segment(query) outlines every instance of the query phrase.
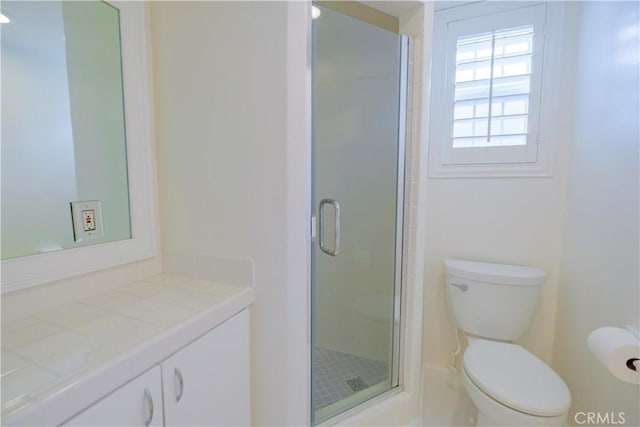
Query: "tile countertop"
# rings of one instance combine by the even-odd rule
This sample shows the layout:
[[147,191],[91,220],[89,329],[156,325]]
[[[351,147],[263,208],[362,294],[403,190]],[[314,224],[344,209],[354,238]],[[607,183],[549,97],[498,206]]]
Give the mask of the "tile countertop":
[[254,299],[253,288],[228,285],[163,274],[126,285],[33,316],[2,324],[1,353],[1,378],[2,424],[39,425],[61,424],[82,410],[250,305]]

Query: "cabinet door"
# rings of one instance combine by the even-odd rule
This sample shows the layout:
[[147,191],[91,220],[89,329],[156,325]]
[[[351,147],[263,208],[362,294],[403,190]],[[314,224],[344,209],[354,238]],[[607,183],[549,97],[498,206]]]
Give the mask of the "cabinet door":
[[248,426],[251,422],[250,408],[249,359],[249,327],[247,310],[244,310],[195,341],[162,363],[165,410],[165,421],[167,426],[185,426],[189,425],[208,426]]
[[63,424],[67,426],[163,426],[163,416],[161,382],[161,372],[160,367],[156,366],[110,394]]

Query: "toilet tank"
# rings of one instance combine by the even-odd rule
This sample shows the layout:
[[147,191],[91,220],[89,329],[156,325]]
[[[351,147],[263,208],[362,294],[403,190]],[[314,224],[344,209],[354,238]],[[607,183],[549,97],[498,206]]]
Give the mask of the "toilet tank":
[[522,336],[531,322],[539,303],[541,288],[546,276],[544,271],[533,267],[488,263],[451,259],[444,260],[446,275],[446,287],[452,313],[458,328],[469,334],[494,340],[512,341]]

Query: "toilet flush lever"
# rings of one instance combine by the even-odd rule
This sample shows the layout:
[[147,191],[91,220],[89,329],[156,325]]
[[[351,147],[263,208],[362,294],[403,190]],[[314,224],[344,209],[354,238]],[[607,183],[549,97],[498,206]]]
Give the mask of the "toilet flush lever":
[[464,292],[466,292],[468,289],[468,285],[466,284],[462,284],[450,283],[452,287],[453,286],[456,287],[460,289]]

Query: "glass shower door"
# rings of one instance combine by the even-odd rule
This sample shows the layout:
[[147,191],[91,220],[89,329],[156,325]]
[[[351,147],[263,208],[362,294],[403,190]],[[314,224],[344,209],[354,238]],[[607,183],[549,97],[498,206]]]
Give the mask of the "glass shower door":
[[392,388],[397,385],[397,358],[399,323],[399,300],[403,181],[404,91],[401,84],[406,44],[401,36],[319,5],[321,15],[313,21],[313,51],[312,74],[313,83],[312,200],[316,226],[312,252],[312,423],[317,424]]

